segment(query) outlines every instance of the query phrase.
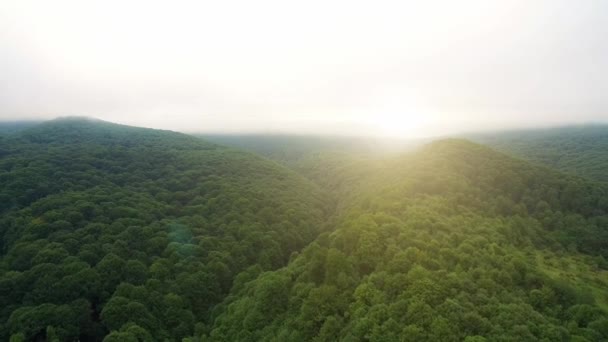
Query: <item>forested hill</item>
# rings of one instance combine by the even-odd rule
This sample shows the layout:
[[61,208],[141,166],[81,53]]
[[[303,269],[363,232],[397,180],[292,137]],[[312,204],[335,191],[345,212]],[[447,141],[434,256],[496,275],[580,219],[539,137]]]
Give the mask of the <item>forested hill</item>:
[[268,147],[269,155],[292,169],[255,155],[174,132],[122,126],[95,120],[71,118],[47,122],[0,137],[0,341],[339,341],[608,341],[608,185],[552,170],[465,140],[453,139],[434,142],[409,153],[376,155],[317,147],[289,150],[287,143]]
[[600,341],[608,339],[608,277],[606,259],[608,216],[608,188],[514,159],[483,146],[460,140],[447,140],[433,143],[415,153],[371,165],[366,173],[352,174],[356,166],[345,169],[345,173],[357,179],[357,197],[336,221],[336,230],[322,235],[283,269],[265,273],[255,280],[236,289],[220,308],[208,338],[215,341],[307,341],[569,341]]
[[487,145],[510,154],[566,172],[591,179],[608,182],[608,125],[595,125],[572,126],[557,128],[510,131],[470,135],[469,137],[473,140]]
[[226,134],[222,135],[200,134],[198,136],[217,143],[253,152],[275,161],[293,170],[317,184],[327,191],[327,195],[339,206],[343,205],[350,193],[357,189],[356,183],[376,165],[382,160],[393,157],[408,151],[412,151],[424,144],[425,140],[404,140],[385,138],[311,135],[252,134],[232,135]]
[[232,287],[254,277],[261,272],[284,266],[291,255],[311,242],[323,229],[328,206],[318,187],[293,172],[254,155],[215,145],[184,134],[123,126],[95,120],[70,118],[47,122],[4,137],[0,142],[0,340],[75,341],[119,341],[178,340],[204,330],[212,308],[221,301]]

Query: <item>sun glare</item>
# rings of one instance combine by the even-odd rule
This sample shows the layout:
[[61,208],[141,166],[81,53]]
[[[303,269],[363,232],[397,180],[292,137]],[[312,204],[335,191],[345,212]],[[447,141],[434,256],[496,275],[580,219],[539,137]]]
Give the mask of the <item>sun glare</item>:
[[372,124],[374,125],[379,135],[393,137],[401,137],[405,138],[419,135],[425,126],[425,121],[422,113],[390,112],[388,113],[382,113],[377,116]]
[[368,118],[366,122],[376,135],[397,138],[408,138],[419,137],[425,134],[429,127],[435,120],[436,116],[430,106],[428,105],[417,96],[410,94],[408,96],[406,91],[393,89],[393,90],[384,92],[372,99],[367,107],[367,112]]

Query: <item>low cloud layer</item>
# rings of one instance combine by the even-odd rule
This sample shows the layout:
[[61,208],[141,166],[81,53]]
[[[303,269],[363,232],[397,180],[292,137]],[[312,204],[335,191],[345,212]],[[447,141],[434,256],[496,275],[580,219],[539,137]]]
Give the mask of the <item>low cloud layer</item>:
[[414,2],[372,1],[241,2],[59,1],[7,1],[0,4],[0,119],[7,120],[82,115],[135,125],[186,131],[237,132],[267,131],[414,136],[441,134],[469,130],[554,125],[608,120],[608,8],[608,2],[600,0],[576,1],[442,1]]

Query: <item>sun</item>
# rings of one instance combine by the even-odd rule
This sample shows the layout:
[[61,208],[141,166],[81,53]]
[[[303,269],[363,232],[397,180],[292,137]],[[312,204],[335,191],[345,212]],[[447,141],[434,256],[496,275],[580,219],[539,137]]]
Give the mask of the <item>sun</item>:
[[431,126],[434,121],[435,116],[432,111],[428,108],[400,103],[398,105],[388,106],[386,103],[382,106],[376,107],[376,110],[372,112],[368,122],[370,126],[375,132],[376,135],[394,138],[416,138],[424,136],[428,133]]
[[424,129],[425,123],[425,119],[421,114],[417,115],[414,113],[399,111],[397,112],[393,112],[379,113],[373,118],[371,123],[379,135],[390,137],[401,137],[405,138],[413,136],[417,136],[421,134],[420,130]]
[[437,116],[432,108],[427,101],[410,90],[397,88],[389,89],[391,88],[380,91],[372,96],[365,107],[365,122],[369,127],[372,134],[382,136],[394,138],[412,138],[421,137],[425,135]]

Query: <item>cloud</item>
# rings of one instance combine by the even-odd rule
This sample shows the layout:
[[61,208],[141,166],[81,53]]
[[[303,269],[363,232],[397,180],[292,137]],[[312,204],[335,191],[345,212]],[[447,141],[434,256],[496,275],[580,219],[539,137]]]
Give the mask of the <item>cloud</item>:
[[25,0],[0,3],[0,119],[49,118],[60,115],[87,115],[124,123],[179,130],[336,132],[343,134],[387,133],[386,127],[396,126],[391,135],[436,134],[480,128],[553,124],[607,120],[608,47],[606,43],[608,3],[601,1],[443,1],[407,2],[311,1],[296,3],[281,1],[174,2],[136,1],[68,1],[38,2]]

